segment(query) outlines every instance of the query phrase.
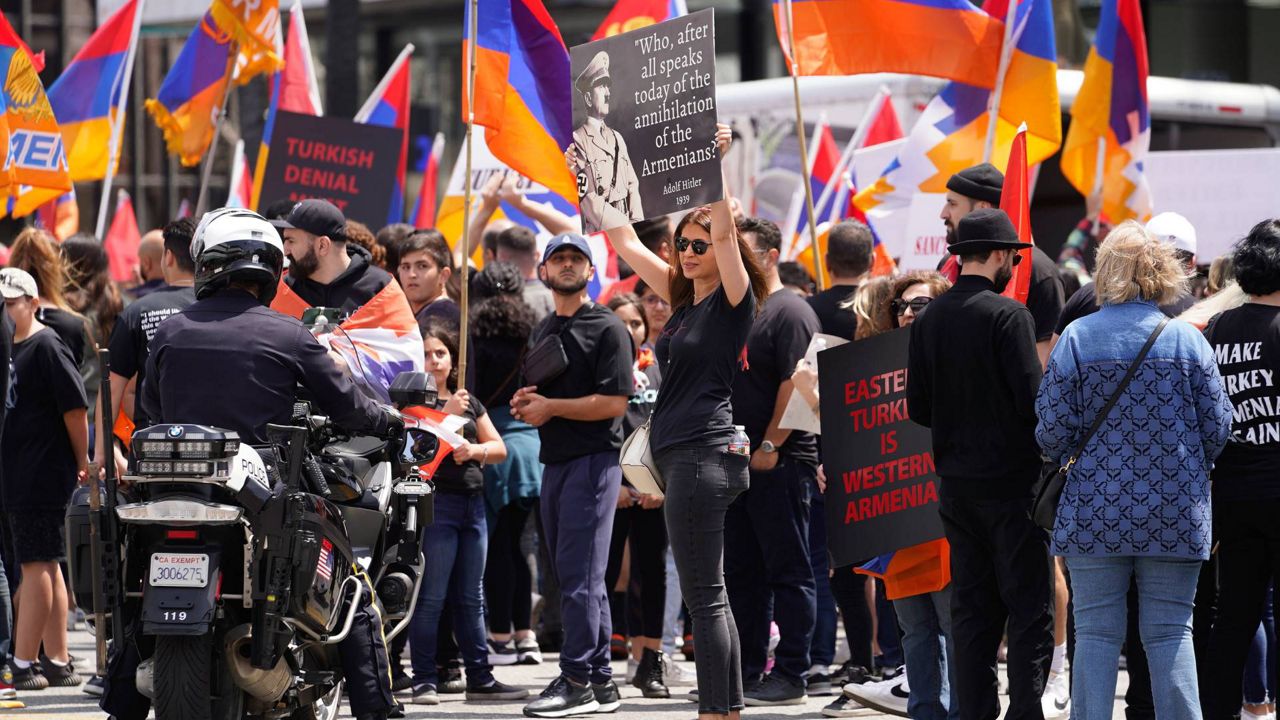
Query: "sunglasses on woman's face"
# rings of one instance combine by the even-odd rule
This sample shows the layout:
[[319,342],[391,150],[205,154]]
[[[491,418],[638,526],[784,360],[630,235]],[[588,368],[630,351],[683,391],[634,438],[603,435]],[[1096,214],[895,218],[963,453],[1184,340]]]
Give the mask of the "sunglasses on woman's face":
[[903,315],[909,307],[914,314],[919,314],[931,302],[932,298],[926,297],[918,297],[910,300],[894,299],[891,304],[892,309],[895,315]]
[[710,247],[710,243],[702,240],[693,240],[683,237],[677,237],[674,242],[677,252],[682,253],[691,247],[696,255],[704,255]]

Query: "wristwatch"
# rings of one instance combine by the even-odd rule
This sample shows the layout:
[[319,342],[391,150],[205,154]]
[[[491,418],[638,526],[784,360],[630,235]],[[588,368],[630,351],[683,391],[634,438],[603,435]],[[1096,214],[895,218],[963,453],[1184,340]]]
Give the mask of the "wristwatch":
[[764,440],[758,448],[762,453],[770,454],[778,452],[777,446],[772,442],[768,440]]

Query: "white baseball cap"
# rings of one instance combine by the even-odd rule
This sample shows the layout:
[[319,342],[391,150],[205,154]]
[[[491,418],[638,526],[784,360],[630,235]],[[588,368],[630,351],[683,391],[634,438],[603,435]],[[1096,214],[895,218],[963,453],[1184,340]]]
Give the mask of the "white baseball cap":
[[38,297],[38,291],[35,279],[26,271],[16,268],[4,268],[0,273],[0,294],[6,299],[16,299],[24,296],[34,298]]
[[1197,254],[1197,237],[1195,227],[1183,216],[1174,212],[1164,212],[1152,217],[1145,226],[1148,231],[1158,239],[1171,245],[1176,249],[1193,254]]

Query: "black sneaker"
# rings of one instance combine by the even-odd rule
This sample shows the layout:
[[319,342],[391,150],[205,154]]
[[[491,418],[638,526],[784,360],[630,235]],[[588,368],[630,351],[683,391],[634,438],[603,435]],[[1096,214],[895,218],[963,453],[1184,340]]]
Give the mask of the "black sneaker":
[[411,703],[417,705],[438,705],[440,701],[438,696],[436,687],[428,683],[413,685]]
[[758,686],[744,692],[744,701],[747,706],[772,706],[795,705],[803,704],[806,698],[806,691],[802,684],[792,682],[776,675],[770,674],[764,678]]
[[49,680],[42,674],[38,672],[34,664],[22,669],[18,668],[13,660],[9,660],[8,669],[12,676],[11,682],[14,689],[20,691],[34,691],[49,688]]
[[83,681],[77,673],[70,656],[68,662],[60,665],[40,652],[40,659],[36,667],[38,672],[47,679],[50,687],[79,687]]
[[525,706],[523,712],[526,717],[539,718],[559,718],[595,712],[600,706],[592,686],[576,686],[563,676],[559,676],[551,682],[538,698]]
[[496,666],[507,666],[516,664],[519,660],[519,653],[514,643],[511,639],[501,642],[490,639],[488,642],[488,655],[490,664]]
[[809,674],[806,678],[806,686],[807,694],[813,696],[824,696],[833,694],[833,688],[830,675],[820,672]]
[[413,682],[411,677],[402,671],[398,674],[393,674],[392,691],[396,694],[404,694],[412,691]]
[[457,667],[446,667],[444,668],[438,668],[438,692],[441,694],[461,694],[465,692],[466,688],[461,669]]
[[491,679],[487,684],[483,685],[470,686],[466,688],[466,700],[472,702],[489,702],[522,700],[528,697],[529,693],[526,689],[507,685]]
[[620,705],[620,694],[615,682],[611,680],[604,683],[592,683],[591,687],[598,705],[598,707],[595,712],[604,713],[611,713],[616,711]]

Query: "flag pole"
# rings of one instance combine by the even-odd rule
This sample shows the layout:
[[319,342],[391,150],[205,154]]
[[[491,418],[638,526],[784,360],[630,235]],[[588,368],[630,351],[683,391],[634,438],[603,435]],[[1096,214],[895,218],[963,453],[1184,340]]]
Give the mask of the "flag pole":
[[1004,36],[995,84],[990,100],[988,111],[988,125],[985,138],[983,158],[983,162],[990,162],[994,143],[999,116],[999,109],[1007,73],[1011,61],[1014,48],[1016,12],[1019,0],[1008,0],[1008,7],[1006,12]]
[[474,94],[476,78],[476,56],[478,0],[468,0],[468,18],[466,64],[466,102],[467,112],[465,148],[463,225],[461,237],[459,241],[464,249],[459,268],[461,283],[460,306],[459,356],[457,360],[459,388],[465,387],[469,341],[469,271],[470,255],[468,251],[472,217],[473,188],[472,175],[474,112]]
[[796,129],[802,161],[806,166],[806,170],[803,183],[812,247],[813,266],[817,288],[821,290],[826,290],[824,259],[820,251],[816,229],[817,225],[811,183],[811,173],[808,164],[808,157],[801,104],[795,48],[794,24],[791,0],[783,0],[787,22],[788,44],[787,52],[792,79],[796,121]]
[[127,109],[135,57],[146,0],[137,0],[131,37],[124,64],[121,70],[123,74],[120,87],[120,106],[112,126],[108,150],[108,157],[95,233],[99,241],[103,242],[109,208],[110,198],[119,151],[119,147]]
[[213,135],[205,156],[201,176],[201,182],[195,210],[195,219],[197,223],[207,209],[208,188],[212,172],[213,160],[215,156],[221,130],[225,118],[230,96],[239,73],[238,63],[239,51],[239,44],[233,40],[229,42],[227,67],[224,74],[225,82],[224,94],[215,124]]

